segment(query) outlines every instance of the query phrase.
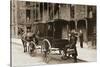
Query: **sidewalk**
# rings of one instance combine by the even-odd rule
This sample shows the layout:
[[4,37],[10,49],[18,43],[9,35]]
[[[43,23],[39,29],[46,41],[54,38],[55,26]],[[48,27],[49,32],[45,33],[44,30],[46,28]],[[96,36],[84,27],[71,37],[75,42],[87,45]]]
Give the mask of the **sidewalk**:
[[[96,62],[97,61],[97,52],[96,49],[91,48],[89,46],[88,47],[86,43],[83,43],[84,46],[83,46],[83,48],[81,48],[79,42],[77,43],[78,59],[84,60],[89,62]],[[89,45],[89,44],[88,45]]]
[[[77,42],[77,47],[78,55],[78,59],[90,62],[96,62],[97,60],[97,53],[96,49],[89,48],[86,43],[82,44],[84,45],[83,48],[81,48],[79,42]],[[22,44],[21,39],[18,39],[12,38],[12,42],[14,43],[18,43],[18,45],[22,46]]]

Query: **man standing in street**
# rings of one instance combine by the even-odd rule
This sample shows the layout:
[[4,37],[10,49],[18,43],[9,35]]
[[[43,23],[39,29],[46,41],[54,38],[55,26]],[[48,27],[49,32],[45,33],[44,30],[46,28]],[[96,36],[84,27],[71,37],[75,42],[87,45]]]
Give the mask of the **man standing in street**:
[[80,47],[83,48],[83,34],[81,29],[80,31],[80,37],[79,35],[80,43]]

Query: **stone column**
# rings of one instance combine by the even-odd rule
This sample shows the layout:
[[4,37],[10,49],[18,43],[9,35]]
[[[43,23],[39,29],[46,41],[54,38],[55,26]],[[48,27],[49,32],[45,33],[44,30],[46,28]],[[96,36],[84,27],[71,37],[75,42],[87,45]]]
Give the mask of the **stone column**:
[[77,32],[77,20],[75,18],[75,29]]
[[38,3],[38,20],[40,20],[40,3]]
[[42,3],[43,8],[42,17],[42,22],[44,22],[44,3]]
[[60,19],[60,15],[61,11],[60,13],[60,7],[61,7],[59,3],[59,8],[58,15],[58,19]]
[[49,4],[47,4],[47,22],[49,19]]
[[86,19],[86,41],[88,41],[88,24]]

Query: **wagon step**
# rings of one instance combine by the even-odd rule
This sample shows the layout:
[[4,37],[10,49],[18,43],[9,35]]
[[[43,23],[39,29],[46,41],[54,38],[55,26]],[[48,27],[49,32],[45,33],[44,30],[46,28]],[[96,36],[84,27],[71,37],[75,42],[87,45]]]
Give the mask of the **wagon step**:
[[52,48],[49,50],[54,51],[58,51],[60,49],[58,48]]
[[36,49],[41,49],[41,46],[36,46]]

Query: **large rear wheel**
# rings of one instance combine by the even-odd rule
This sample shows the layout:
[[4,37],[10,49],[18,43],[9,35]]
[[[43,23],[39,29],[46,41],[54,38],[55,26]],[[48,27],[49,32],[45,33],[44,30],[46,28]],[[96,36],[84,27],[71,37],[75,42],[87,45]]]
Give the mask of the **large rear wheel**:
[[42,51],[43,57],[43,61],[47,63],[49,62],[49,56],[51,45],[48,39],[44,39],[42,43]]

